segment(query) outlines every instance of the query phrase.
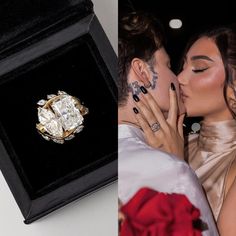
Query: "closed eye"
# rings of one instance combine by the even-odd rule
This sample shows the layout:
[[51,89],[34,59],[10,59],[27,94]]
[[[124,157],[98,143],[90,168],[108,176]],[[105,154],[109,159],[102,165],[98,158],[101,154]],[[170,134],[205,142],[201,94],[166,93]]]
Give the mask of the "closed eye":
[[208,66],[207,68],[199,69],[193,69],[191,70],[195,73],[200,73],[205,71],[210,68]]

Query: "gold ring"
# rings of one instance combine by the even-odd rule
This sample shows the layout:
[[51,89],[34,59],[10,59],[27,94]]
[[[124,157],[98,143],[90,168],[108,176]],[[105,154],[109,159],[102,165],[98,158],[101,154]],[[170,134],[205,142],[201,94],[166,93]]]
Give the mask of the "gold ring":
[[83,105],[82,104],[79,99],[75,97],[70,95],[63,91],[58,91],[57,95],[53,94],[47,95],[47,100],[41,99],[38,103],[38,115],[39,123],[36,124],[36,127],[41,136],[48,141],[51,140],[56,143],[63,144],[66,140],[70,140],[74,138],[76,134],[82,131],[84,127],[83,125],[84,119],[84,115],[88,114],[89,111],[88,108]]

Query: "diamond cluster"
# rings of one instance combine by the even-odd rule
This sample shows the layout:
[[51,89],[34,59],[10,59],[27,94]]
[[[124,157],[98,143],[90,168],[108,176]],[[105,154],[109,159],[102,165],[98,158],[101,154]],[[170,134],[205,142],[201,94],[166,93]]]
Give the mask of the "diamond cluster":
[[[79,109],[76,105],[78,104],[78,100],[75,98],[60,90],[57,95],[52,94],[47,96],[49,101],[41,99],[37,104],[39,105],[38,110],[38,118],[42,129],[50,135],[54,137],[53,141],[58,143],[62,143],[65,141],[62,139],[69,140],[74,137],[74,133],[79,133],[83,128],[83,123],[84,119]],[[50,140],[49,136],[41,134],[46,140]],[[65,137],[65,133],[67,130],[70,135]]]

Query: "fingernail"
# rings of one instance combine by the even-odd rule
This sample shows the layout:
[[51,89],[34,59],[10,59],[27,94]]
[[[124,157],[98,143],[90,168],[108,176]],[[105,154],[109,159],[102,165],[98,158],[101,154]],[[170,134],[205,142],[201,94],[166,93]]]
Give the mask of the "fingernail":
[[134,94],[133,97],[133,99],[137,102],[141,101],[140,100],[138,96]]
[[140,88],[143,93],[146,94],[147,94],[147,89],[143,86],[140,87]]
[[171,83],[171,88],[174,92],[176,89],[174,83]]
[[134,106],[133,110],[135,114],[138,114],[139,112],[137,108],[135,107]]

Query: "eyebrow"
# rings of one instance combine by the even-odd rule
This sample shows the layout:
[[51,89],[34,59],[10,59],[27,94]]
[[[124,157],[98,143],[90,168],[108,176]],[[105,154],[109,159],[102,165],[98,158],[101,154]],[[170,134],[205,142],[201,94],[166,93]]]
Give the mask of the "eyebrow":
[[207,56],[203,55],[194,55],[196,56],[192,56],[191,59],[193,61],[201,59],[206,60],[213,62],[213,60]]

